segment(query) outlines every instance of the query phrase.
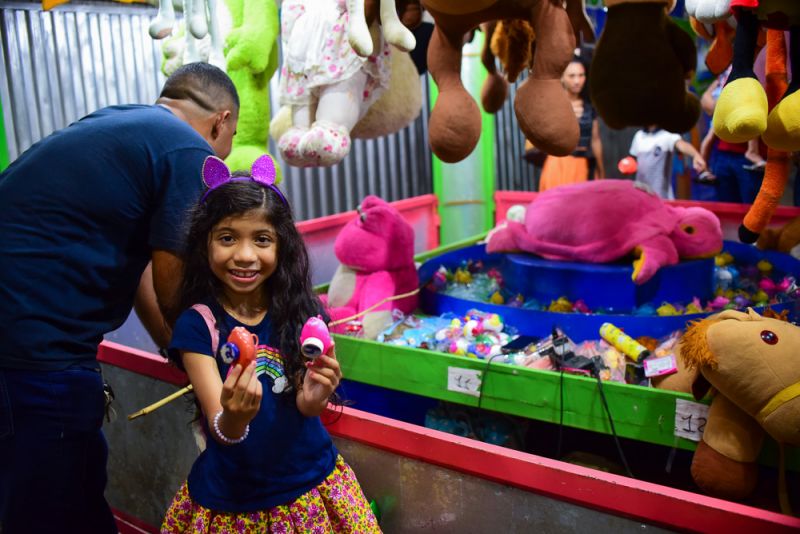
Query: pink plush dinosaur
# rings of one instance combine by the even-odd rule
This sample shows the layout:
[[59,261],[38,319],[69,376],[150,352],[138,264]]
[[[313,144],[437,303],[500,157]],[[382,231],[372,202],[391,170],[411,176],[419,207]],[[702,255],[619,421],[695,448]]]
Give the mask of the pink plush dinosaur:
[[[337,236],[334,247],[335,255],[341,264],[334,275],[327,294],[323,299],[332,320],[339,320],[365,310],[386,298],[412,291],[418,287],[417,272],[413,257],[414,249],[414,231],[395,208],[380,198],[370,195],[364,199],[358,209],[359,216],[348,223]],[[398,309],[406,313],[412,312],[417,306],[417,296],[413,295],[402,299],[386,302],[361,317],[364,336],[373,340],[391,320],[391,310]],[[343,324],[332,328],[333,332],[343,332]]]
[[560,187],[539,194],[526,210],[524,223],[508,221],[489,233],[487,252],[527,251],[549,259],[602,263],[610,262],[632,254],[635,258],[632,279],[637,285],[646,282],[663,266],[675,264],[682,258],[686,259],[712,256],[722,249],[722,233],[719,220],[713,213],[703,208],[693,207],[686,208],[669,205],[653,194],[634,186],[634,182],[626,180],[601,180]]

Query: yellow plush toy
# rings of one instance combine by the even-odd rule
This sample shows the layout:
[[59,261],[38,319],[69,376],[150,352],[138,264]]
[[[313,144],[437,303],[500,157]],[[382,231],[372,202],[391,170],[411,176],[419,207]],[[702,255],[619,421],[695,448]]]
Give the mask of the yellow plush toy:
[[[740,241],[754,243],[768,223],[781,197],[788,178],[788,151],[800,150],[800,77],[796,76],[787,84],[787,56],[795,72],[800,72],[800,3],[792,0],[693,0],[686,4],[688,14],[705,23],[711,23],[726,18],[732,13],[736,16],[737,26],[733,53],[732,70],[716,104],[713,119],[714,131],[720,139],[733,143],[745,142],[760,136],[769,148],[765,174],[758,196],[745,217],[739,232]],[[753,66],[759,33],[767,27],[766,90],[756,78]],[[790,46],[787,54],[783,33],[787,28],[790,33]]]

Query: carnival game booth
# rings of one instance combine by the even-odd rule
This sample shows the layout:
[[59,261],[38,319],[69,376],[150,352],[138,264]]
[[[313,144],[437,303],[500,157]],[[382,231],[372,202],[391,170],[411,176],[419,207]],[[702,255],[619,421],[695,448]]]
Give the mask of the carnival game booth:
[[[625,532],[643,528],[704,532],[765,530],[779,532],[800,528],[798,520],[780,513],[777,498],[780,473],[787,473],[790,503],[797,509],[800,460],[795,449],[788,449],[784,472],[780,467],[778,447],[769,441],[760,457],[758,495],[742,504],[701,495],[689,476],[690,459],[702,431],[705,405],[686,393],[597,380],[593,377],[568,374],[337,335],[337,352],[346,379],[339,391],[350,406],[334,408],[326,418],[337,443],[353,466],[369,499],[375,500],[385,532],[411,532],[430,529],[450,532],[527,531],[533,529],[581,531],[600,524],[605,530]],[[195,405],[183,398],[146,417],[127,422],[122,416],[105,426],[110,445],[108,498],[129,531],[152,531],[198,452],[190,427]],[[117,393],[116,411],[123,416],[164,397],[186,384],[186,378],[157,355],[107,340],[99,353],[107,377]],[[466,438],[421,426],[438,402],[475,409],[482,414],[526,420],[529,435],[540,436],[541,442],[527,448],[536,454]],[[567,447],[597,452],[615,461],[620,447],[635,478],[616,474],[593,457],[579,465],[546,458],[555,439]],[[442,262],[459,262],[479,248],[472,239],[416,255],[423,285]],[[300,223],[306,239],[321,236],[309,250],[327,259],[337,230],[358,214],[351,212],[326,220]],[[434,219],[435,197],[395,205],[430,240],[435,240],[427,225]],[[560,315],[558,322],[578,341],[596,330],[598,317],[536,312],[542,314],[533,324]],[[467,306],[423,289],[422,308]],[[662,318],[685,325],[687,317],[645,318],[642,326]],[[126,341],[124,329],[110,339]],[[779,216],[796,216],[797,211],[779,212]],[[796,302],[783,307],[796,314]],[[626,329],[628,317],[615,317]],[[428,242],[415,244],[415,251],[426,248]]]
[[[395,533],[427,531],[454,532],[482,532],[579,531],[640,532],[643,527],[655,532],[683,531],[702,532],[792,532],[800,528],[800,520],[769,511],[533,455],[429,429],[350,408],[337,408],[325,416],[336,444],[353,467],[368,498],[377,502],[382,530]],[[175,402],[144,418],[128,422],[123,416],[105,424],[104,430],[110,445],[108,499],[114,509],[121,533],[155,532],[168,503],[199,452],[188,423],[193,417],[189,402]],[[98,355],[107,379],[115,385],[117,413],[127,414],[185,384],[185,378],[159,356],[111,342],[103,342]],[[343,343],[339,354],[351,353]]]

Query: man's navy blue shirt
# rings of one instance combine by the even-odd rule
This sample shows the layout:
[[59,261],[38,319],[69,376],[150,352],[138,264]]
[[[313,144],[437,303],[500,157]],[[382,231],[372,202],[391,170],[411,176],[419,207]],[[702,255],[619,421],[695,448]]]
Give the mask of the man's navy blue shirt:
[[202,190],[201,168],[205,157],[214,153],[208,143],[192,128],[163,107],[134,105],[104,108],[33,145],[0,175],[0,368],[42,370],[60,370],[76,365],[95,367],[96,349],[104,334],[119,327],[130,312],[140,277],[154,249],[180,251],[185,215]]

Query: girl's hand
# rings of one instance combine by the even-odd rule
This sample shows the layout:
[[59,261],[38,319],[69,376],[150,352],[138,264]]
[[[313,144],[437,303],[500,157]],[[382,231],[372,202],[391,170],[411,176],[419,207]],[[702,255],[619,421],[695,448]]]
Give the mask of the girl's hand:
[[240,365],[234,365],[231,369],[222,386],[220,397],[220,403],[224,412],[220,420],[220,428],[224,435],[232,438],[236,438],[242,435],[246,426],[255,416],[259,409],[262,396],[262,386],[256,374],[256,362],[252,362],[245,370]]
[[328,400],[340,383],[342,376],[340,365],[335,355],[335,346],[332,345],[325,355],[320,356],[316,360],[306,363],[307,368],[302,385],[298,393],[297,401],[299,410],[306,416],[316,416],[321,414],[327,406]]

